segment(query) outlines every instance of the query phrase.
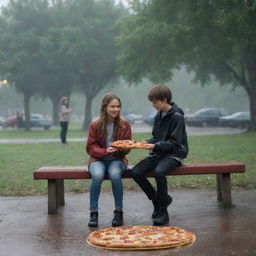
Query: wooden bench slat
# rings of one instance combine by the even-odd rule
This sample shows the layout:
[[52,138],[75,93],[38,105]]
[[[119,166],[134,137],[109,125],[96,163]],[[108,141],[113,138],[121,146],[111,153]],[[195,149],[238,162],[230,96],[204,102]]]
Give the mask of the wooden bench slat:
[[[210,174],[237,173],[241,173],[245,172],[245,166],[242,162],[232,161],[234,162],[204,163],[196,163],[188,164],[178,167],[174,170],[167,173],[167,175],[189,175]],[[89,179],[92,177],[88,171],[86,166],[46,166],[40,168],[33,173],[34,179]],[[124,174],[122,178],[131,178],[129,167]],[[153,172],[149,172],[151,173],[147,173],[147,177],[153,177]]]

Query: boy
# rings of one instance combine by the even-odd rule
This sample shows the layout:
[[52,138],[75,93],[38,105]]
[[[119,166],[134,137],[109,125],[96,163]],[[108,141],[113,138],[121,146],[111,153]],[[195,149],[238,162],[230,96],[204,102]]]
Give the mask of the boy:
[[[156,85],[149,91],[148,98],[152,103],[153,107],[158,111],[154,119],[153,129],[152,133],[153,137],[146,142],[148,142],[147,149],[152,150],[147,158],[135,165],[131,172],[133,178],[138,184],[152,202],[154,207],[154,211],[152,215],[153,225],[163,225],[169,222],[169,217],[167,207],[171,204],[172,199],[168,194],[168,189],[166,175],[167,171],[174,169],[182,164],[182,160],[187,157],[188,149],[187,137],[184,119],[184,113],[176,104],[171,102],[172,98],[171,90],[167,86],[161,85]],[[154,177],[156,181],[157,188],[156,190],[146,178],[145,173],[154,170]]]

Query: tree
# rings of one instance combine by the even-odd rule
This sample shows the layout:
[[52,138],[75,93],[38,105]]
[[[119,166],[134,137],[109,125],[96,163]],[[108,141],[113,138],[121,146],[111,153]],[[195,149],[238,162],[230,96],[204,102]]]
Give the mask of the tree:
[[38,89],[40,79],[43,75],[40,68],[43,63],[39,50],[39,37],[45,30],[47,26],[47,20],[45,17],[47,16],[48,2],[45,0],[18,0],[20,1],[11,0],[6,8],[3,9],[3,13],[0,20],[0,55],[1,59],[0,70],[15,87],[17,91],[22,93],[24,96],[25,126],[25,130],[30,130],[30,99]]
[[116,78],[116,59],[117,49],[115,39],[114,39],[117,34],[117,29],[114,25],[117,20],[120,16],[120,9],[114,6],[114,1],[77,0],[72,2],[70,6],[70,27],[66,28],[65,32],[65,36],[68,48],[68,58],[73,65],[74,72],[77,79],[76,80],[80,90],[85,94],[86,99],[85,112],[85,116],[83,124],[83,129],[87,129],[88,125],[92,121],[91,104],[93,99],[103,87],[107,86],[112,81]]
[[145,76],[154,81],[163,81],[171,78],[173,69],[185,65],[189,71],[195,71],[195,79],[205,84],[215,78],[223,85],[231,83],[235,86],[242,86],[246,91],[250,100],[251,122],[250,130],[256,131],[256,16],[256,1],[252,0],[207,1],[203,0],[150,0],[142,1],[134,0],[131,6],[131,13],[120,21],[121,32],[117,40],[121,50],[118,56],[119,71],[131,82],[136,82]]
[[73,63],[69,59],[69,38],[66,38],[66,31],[70,29],[69,20],[69,15],[67,14],[68,4],[66,4],[61,1],[57,1],[49,10],[49,16],[51,21],[51,25],[48,30],[40,39],[40,51],[43,58],[44,64],[42,67],[43,68],[44,76],[42,83],[43,84],[40,88],[39,95],[44,98],[49,97],[52,102],[53,106],[53,121],[56,126],[59,120],[58,113],[58,104],[61,97],[65,96],[70,97],[72,92],[75,79],[75,76],[73,70]]

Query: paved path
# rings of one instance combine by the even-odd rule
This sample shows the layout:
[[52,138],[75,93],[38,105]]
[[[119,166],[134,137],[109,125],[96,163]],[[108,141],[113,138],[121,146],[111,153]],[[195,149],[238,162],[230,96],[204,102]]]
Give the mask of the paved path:
[[[232,128],[222,127],[209,127],[205,128],[197,127],[187,127],[187,130],[188,136],[202,135],[221,134],[236,134],[245,132],[245,130],[243,129]],[[0,143],[11,143],[15,144],[20,143],[43,143],[56,142],[60,142],[60,138],[51,138],[29,139],[22,138],[20,139],[0,139]],[[152,127],[146,124],[140,123],[139,123],[132,126],[132,130],[134,133],[151,132],[152,128]],[[68,138],[69,143],[70,142],[81,142],[85,141],[85,138]]]
[[[47,196],[21,197],[0,197],[0,256],[7,256],[89,256],[128,256],[132,255],[143,256],[256,256],[256,190],[246,190],[232,191],[233,201],[237,206],[230,209],[222,209],[216,200],[216,191],[210,190],[177,190],[169,193],[173,196],[174,200],[168,209],[170,217],[169,225],[176,226],[192,231],[196,234],[197,240],[193,245],[175,249],[129,252],[109,251],[93,248],[84,242],[89,233],[98,228],[87,228],[89,218],[88,209],[89,193],[75,195],[71,194],[66,194],[66,206],[61,208],[58,215],[47,215]],[[124,225],[151,225],[152,205],[141,192],[124,192]],[[100,195],[99,229],[110,227],[113,215],[113,197],[111,191]]]

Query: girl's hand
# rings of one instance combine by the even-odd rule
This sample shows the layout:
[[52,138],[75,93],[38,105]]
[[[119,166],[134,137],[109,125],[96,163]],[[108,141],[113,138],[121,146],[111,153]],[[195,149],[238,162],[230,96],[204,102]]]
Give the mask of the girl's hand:
[[110,153],[112,153],[118,151],[118,149],[117,148],[109,147],[108,149],[107,147],[107,152]]
[[155,145],[153,144],[145,144],[144,148],[147,149],[152,150],[150,149],[154,149]]

